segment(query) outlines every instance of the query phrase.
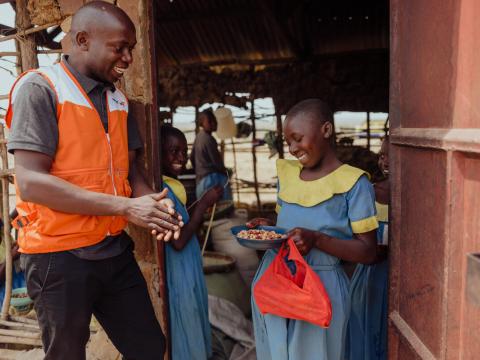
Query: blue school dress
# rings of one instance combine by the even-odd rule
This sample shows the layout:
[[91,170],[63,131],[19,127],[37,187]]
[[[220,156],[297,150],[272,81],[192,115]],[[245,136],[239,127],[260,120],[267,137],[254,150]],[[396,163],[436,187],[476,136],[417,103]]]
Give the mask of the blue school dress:
[[[12,290],[26,287],[25,273],[22,271],[17,272],[14,266],[12,273]],[[0,304],[3,304],[3,302],[5,295],[5,283],[3,283],[0,287]]]
[[197,183],[196,188],[196,195],[198,199],[207,191],[211,188],[217,185],[221,186],[224,190],[221,200],[232,200],[232,194],[230,185],[225,186],[229,180],[226,174],[214,172],[209,174],[205,176]]
[[[388,306],[388,259],[381,262],[373,265],[368,265],[358,264],[353,276],[350,290],[352,307],[348,327],[347,352],[349,360],[387,360],[387,328]],[[388,211],[388,205],[376,203],[379,226],[377,233],[377,239],[379,244],[387,245]]]
[[[348,165],[343,165],[325,177],[312,181],[303,181],[300,177],[301,165],[298,161],[288,160],[277,160],[279,187],[277,210],[278,214],[277,225],[287,229],[301,227],[322,232],[328,235],[348,241],[352,238],[354,233],[363,233],[377,228],[378,224],[375,216],[374,193],[373,188],[364,172]],[[253,319],[258,360],[344,360],[344,343],[349,310],[349,281],[339,263],[339,259],[314,248],[305,257],[308,264],[319,275],[330,298],[332,306],[332,320],[329,328],[325,329],[303,321],[282,318],[271,314],[262,315],[252,298]],[[261,277],[276,255],[275,251],[268,249],[255,276],[252,287]]]
[[[169,304],[170,326],[170,333],[172,348],[172,360],[206,360],[212,355],[211,342],[211,330],[208,318],[208,298],[203,271],[201,250],[197,239],[195,235],[180,252],[176,250],[166,242],[166,266]],[[186,198],[186,190],[178,180],[164,176],[164,186],[168,188],[168,197],[174,201],[176,211],[182,216],[185,223],[189,221],[188,213],[185,208]]]

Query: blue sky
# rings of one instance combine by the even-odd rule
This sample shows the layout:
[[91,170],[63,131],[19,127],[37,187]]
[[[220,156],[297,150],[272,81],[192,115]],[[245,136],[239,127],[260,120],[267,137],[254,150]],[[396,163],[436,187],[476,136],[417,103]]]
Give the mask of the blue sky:
[[[16,75],[15,64],[16,57],[2,57],[0,60],[0,95],[8,94],[9,90],[13,83]],[[273,102],[269,97],[265,99],[259,99],[255,101],[255,109],[257,116],[264,116],[259,122],[259,127],[270,128],[274,126],[276,120],[274,116],[267,116],[274,113]],[[338,112],[335,115],[335,121],[337,126],[355,127],[365,122],[367,113]],[[184,108],[179,108],[174,116],[174,123],[179,124],[193,123],[194,115],[194,107],[186,107]],[[0,23],[14,27],[14,12],[9,4],[0,4]],[[51,55],[39,55],[40,66],[45,66],[53,63],[57,59],[57,54]],[[249,117],[250,111],[231,107],[233,113],[237,121]],[[15,51],[14,41],[5,41],[0,44],[0,51]],[[387,115],[383,113],[372,113],[370,117],[374,120],[385,120]],[[3,114],[7,104],[7,100],[0,100],[0,113]],[[215,108],[220,104],[205,104],[201,109],[211,106]]]

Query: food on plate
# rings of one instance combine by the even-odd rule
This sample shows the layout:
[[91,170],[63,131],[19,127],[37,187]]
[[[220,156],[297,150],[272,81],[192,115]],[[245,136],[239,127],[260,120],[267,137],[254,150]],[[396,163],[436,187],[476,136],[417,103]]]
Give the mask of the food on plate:
[[237,237],[250,240],[274,240],[284,238],[285,236],[284,234],[280,234],[274,231],[255,229],[250,229],[248,230],[244,230],[240,231],[237,235]]
[[13,294],[11,295],[13,299],[14,298],[26,298],[29,296],[25,293],[16,293],[18,294]]

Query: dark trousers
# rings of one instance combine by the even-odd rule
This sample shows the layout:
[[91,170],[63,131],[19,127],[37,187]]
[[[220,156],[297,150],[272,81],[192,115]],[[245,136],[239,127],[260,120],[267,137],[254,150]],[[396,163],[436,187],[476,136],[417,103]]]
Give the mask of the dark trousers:
[[109,259],[94,261],[81,259],[68,252],[60,252],[30,255],[22,254],[21,259],[26,275],[28,294],[33,300],[42,334],[42,340],[47,360],[85,360],[85,347],[90,335],[89,326],[93,313],[113,343],[127,360],[162,360],[165,349],[165,339],[155,316],[144,278],[135,260],[131,249],[127,249],[120,255]]

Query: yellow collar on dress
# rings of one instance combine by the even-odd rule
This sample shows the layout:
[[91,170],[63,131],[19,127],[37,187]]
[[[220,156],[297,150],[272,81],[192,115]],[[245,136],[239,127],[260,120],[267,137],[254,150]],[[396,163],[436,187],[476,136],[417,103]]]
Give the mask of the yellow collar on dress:
[[349,191],[363,174],[369,175],[363,170],[344,164],[329,174],[319,179],[311,181],[305,181],[300,178],[300,174],[302,167],[299,161],[279,159],[277,162],[277,172],[280,186],[279,196],[281,200],[307,207],[311,207],[323,202],[331,198],[337,194],[342,194]]
[[382,204],[376,201],[375,203],[377,212],[377,217],[378,221],[383,222],[388,222],[388,216],[389,206],[386,204]]
[[163,180],[172,190],[174,194],[180,201],[183,205],[186,205],[187,199],[186,191],[184,185],[178,180],[171,177],[165,176],[163,176]]

